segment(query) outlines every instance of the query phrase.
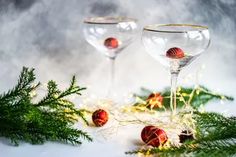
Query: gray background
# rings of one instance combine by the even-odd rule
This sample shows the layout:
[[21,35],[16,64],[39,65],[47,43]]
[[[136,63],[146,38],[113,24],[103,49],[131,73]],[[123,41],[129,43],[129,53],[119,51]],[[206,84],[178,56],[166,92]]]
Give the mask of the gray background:
[[[137,40],[120,54],[117,59],[116,68],[116,86],[120,87],[115,90],[119,95],[138,90],[140,86],[144,86],[158,90],[169,85],[169,73],[156,61],[146,53],[140,41],[141,29],[145,24],[162,23],[187,23],[200,24],[209,26],[212,40],[210,47],[204,54],[188,67],[181,72],[179,83],[183,85],[193,85],[197,82],[195,75],[203,63],[206,66],[199,76],[199,83],[203,84],[213,90],[235,96],[236,82],[235,83],[236,73],[235,67],[236,65],[236,37],[235,33],[236,25],[236,0],[119,0],[115,1],[103,0],[0,0],[0,65],[1,69],[0,74],[0,90],[3,91],[8,89],[14,85],[18,76],[22,66],[35,67],[38,80],[44,83],[51,79],[57,80],[61,87],[65,87],[73,74],[77,76],[81,85],[89,87],[86,93],[94,93],[98,95],[104,93],[106,87],[108,68],[109,64],[104,56],[97,52],[95,48],[88,44],[83,37],[82,26],[83,19],[88,16],[109,16],[117,15],[133,17],[139,19],[140,32],[137,36]],[[218,107],[220,110],[224,109],[231,111],[232,104]],[[186,77],[191,79],[186,81]]]

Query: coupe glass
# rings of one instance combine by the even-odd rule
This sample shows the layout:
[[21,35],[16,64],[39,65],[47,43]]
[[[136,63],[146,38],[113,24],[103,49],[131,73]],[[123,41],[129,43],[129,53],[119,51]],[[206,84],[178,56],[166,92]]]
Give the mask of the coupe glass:
[[137,31],[137,20],[132,18],[124,17],[92,17],[90,18],[86,18],[84,21],[84,26],[83,30],[86,40],[100,52],[110,60],[111,64],[109,68],[110,68],[110,81],[108,91],[108,95],[110,95],[113,87],[114,77],[114,66],[117,55],[133,41],[136,35]]
[[176,87],[178,75],[181,69],[189,64],[202,53],[207,49],[210,43],[210,36],[209,32],[208,27],[198,25],[182,24],[166,24],[162,25],[149,25],[144,27],[142,35],[142,41],[146,50],[150,55],[161,63],[165,67],[170,70],[171,76],[171,93],[170,106],[172,110],[172,113],[176,112]]

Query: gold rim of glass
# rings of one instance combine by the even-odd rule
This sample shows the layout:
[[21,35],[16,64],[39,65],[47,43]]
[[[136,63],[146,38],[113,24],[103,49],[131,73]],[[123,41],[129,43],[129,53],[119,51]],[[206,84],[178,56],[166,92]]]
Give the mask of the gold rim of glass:
[[138,20],[134,18],[124,17],[89,17],[85,19],[84,22],[84,23],[95,24],[117,24],[123,22],[135,22]]
[[[143,30],[156,32],[171,33],[185,33],[189,32],[198,31],[208,30],[208,27],[206,26],[190,24],[154,24],[152,25],[148,25],[143,28]],[[173,27],[179,28],[183,27],[187,27],[189,28],[185,30],[171,29],[167,29],[171,27],[175,28]]]

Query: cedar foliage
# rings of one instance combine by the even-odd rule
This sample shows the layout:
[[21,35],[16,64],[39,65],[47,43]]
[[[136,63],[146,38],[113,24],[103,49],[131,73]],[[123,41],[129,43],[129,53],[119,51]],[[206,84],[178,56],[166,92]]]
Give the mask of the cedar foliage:
[[10,139],[11,144],[18,145],[20,141],[27,142],[33,144],[42,144],[47,141],[55,141],[75,145],[81,144],[81,138],[92,142],[92,139],[87,133],[83,131],[73,127],[73,123],[77,122],[79,116],[87,125],[88,123],[84,116],[83,112],[76,108],[75,107],[74,103],[68,100],[66,96],[75,95],[81,95],[81,91],[85,89],[80,87],[81,86],[76,85],[76,80],[74,75],[68,88],[63,91],[59,90],[55,81],[49,81],[47,87],[47,93],[45,97],[41,100],[35,103],[33,100],[34,96],[32,95],[35,91],[40,85],[40,83],[35,84],[34,82],[36,78],[34,73],[34,69],[31,69],[24,67],[20,75],[17,83],[15,87],[11,89],[7,92],[0,95],[0,137],[5,137]]

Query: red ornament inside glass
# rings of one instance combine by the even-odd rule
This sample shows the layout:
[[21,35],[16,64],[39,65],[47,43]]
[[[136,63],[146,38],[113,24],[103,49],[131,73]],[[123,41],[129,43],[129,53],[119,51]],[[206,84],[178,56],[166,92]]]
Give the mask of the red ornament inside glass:
[[166,53],[166,55],[168,58],[177,59],[183,58],[185,55],[182,49],[181,49],[177,47],[172,47],[174,48],[170,48]]
[[114,49],[118,47],[119,45],[119,43],[117,39],[113,37],[108,37],[110,38],[105,39],[104,44],[105,47],[109,49]]
[[166,132],[164,130],[157,128],[159,127],[151,126],[152,125],[144,127],[141,133],[141,137],[144,142],[148,145],[150,145],[154,147],[160,147],[158,146],[163,145],[167,142],[168,138]]
[[153,93],[151,94],[150,94],[146,101],[147,103],[147,107],[153,109],[161,108],[163,104],[163,96],[162,98],[161,93]]
[[94,123],[97,127],[100,127],[107,123],[108,119],[108,114],[105,110],[99,109],[95,111],[92,116],[92,119]]

